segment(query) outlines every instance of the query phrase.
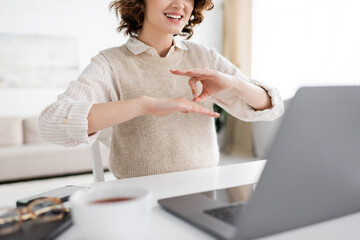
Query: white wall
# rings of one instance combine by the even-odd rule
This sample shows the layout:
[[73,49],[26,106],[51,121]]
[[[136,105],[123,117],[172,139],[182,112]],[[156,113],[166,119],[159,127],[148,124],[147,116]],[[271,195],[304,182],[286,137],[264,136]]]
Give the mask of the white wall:
[[285,98],[292,97],[298,88],[305,85],[349,85],[360,84],[360,71],[358,71],[360,63],[360,33],[359,29],[360,17],[360,0],[253,0],[252,69],[252,77],[268,83],[277,87]]
[[[56,36],[74,36],[78,38],[79,52],[79,59],[80,71],[82,71],[89,62],[91,57],[95,55],[102,49],[122,44],[126,41],[126,37],[116,32],[117,22],[115,15],[108,11],[108,6],[111,1],[87,0],[0,0],[0,33],[23,34],[34,34]],[[56,100],[57,95],[64,91],[64,89],[43,89],[45,88],[31,89],[0,89],[0,117],[7,116],[18,116],[22,117],[27,116],[36,115],[50,103]],[[214,0],[215,8],[206,14],[204,22],[196,29],[192,40],[196,41],[200,41],[210,47],[215,47],[220,53],[222,49],[222,0]]]

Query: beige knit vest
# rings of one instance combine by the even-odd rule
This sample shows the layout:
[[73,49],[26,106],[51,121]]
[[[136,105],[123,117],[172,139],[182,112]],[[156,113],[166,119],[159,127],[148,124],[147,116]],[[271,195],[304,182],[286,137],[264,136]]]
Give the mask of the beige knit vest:
[[[164,117],[148,116],[141,116],[113,127],[112,143],[110,157],[110,169],[117,178],[124,178],[141,176],[209,167],[217,165],[219,158],[219,153],[214,122],[214,118],[193,113],[175,113]],[[159,98],[172,98],[181,97],[192,100],[192,94],[188,83],[189,77],[176,76],[170,73],[169,69],[211,68],[210,53],[202,45],[186,41],[187,51],[176,48],[172,55],[166,58],[154,57],[144,53],[137,55],[132,54],[125,45],[105,50],[101,52],[109,62],[115,77],[115,85],[118,91],[120,100],[133,99],[144,95]],[[202,105],[212,110],[212,101],[208,98]],[[197,85],[200,93],[201,85]]]

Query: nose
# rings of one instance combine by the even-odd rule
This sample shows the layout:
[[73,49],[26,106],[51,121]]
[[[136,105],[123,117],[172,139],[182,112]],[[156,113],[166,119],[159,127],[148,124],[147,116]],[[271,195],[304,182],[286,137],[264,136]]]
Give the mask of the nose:
[[172,6],[173,7],[177,9],[181,9],[185,7],[185,1],[183,0],[173,0],[171,4]]

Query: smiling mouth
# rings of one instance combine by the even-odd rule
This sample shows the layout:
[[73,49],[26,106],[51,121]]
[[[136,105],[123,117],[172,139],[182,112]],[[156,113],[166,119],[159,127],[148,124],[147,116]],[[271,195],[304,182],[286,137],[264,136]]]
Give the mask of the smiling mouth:
[[178,21],[182,20],[183,16],[181,15],[174,15],[165,13],[164,15],[168,18],[171,19],[178,20]]

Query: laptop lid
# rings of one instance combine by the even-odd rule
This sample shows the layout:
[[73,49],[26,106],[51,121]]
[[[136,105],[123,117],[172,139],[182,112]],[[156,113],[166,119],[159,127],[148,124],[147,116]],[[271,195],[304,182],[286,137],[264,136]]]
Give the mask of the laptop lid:
[[259,237],[284,231],[360,211],[360,86],[345,86],[343,87],[307,87],[299,89],[292,101],[276,137],[266,165],[256,188],[248,204],[243,210],[235,239],[246,239]]

